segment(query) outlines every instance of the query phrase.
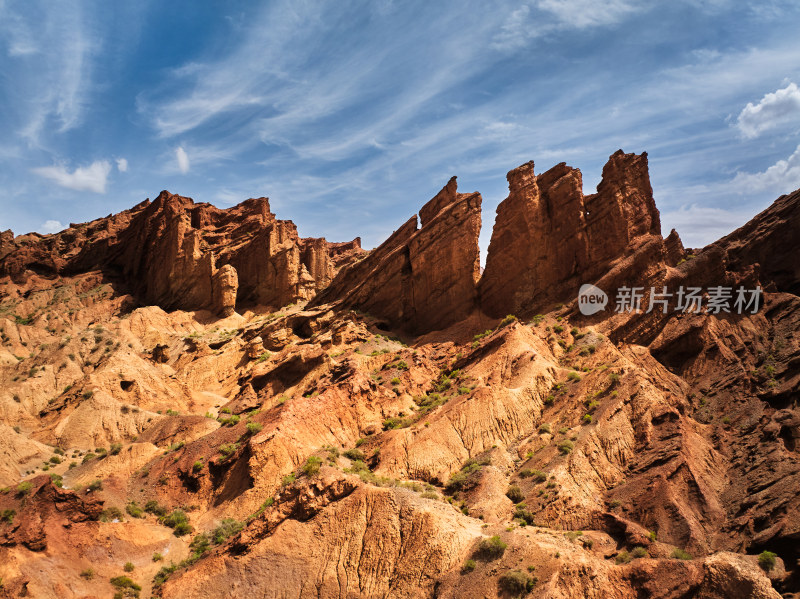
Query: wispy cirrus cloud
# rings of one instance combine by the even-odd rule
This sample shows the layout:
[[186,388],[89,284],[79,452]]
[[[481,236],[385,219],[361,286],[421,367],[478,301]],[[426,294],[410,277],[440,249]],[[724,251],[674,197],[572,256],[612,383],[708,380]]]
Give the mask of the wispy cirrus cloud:
[[[50,127],[57,132],[69,131],[82,123],[87,103],[87,97],[92,89],[92,57],[98,48],[98,39],[87,34],[88,17],[81,3],[56,4],[41,2],[26,3],[26,11],[22,14],[18,5],[0,4],[0,38],[6,42],[8,58],[5,66],[20,84],[5,109],[17,114],[18,132],[31,146],[42,145],[42,134]],[[37,77],[27,76],[33,72]]]
[[109,174],[111,170],[111,165],[107,160],[94,162],[86,167],[78,167],[71,173],[64,164],[45,167],[39,167],[32,169],[33,173],[53,181],[60,186],[66,188],[78,191],[89,191],[97,193],[105,193]]

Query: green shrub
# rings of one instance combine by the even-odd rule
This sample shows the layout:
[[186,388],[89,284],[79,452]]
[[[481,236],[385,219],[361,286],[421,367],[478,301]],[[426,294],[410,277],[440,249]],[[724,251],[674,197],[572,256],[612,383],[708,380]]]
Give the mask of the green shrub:
[[124,516],[122,512],[119,508],[113,506],[103,510],[101,513],[100,520],[103,522],[111,522],[115,520],[120,521],[124,521]]
[[49,457],[49,462],[52,464],[56,465],[61,463],[62,462],[61,458],[56,455]]
[[125,572],[129,573],[134,571],[135,567],[133,563],[129,561],[125,563],[123,568]]
[[475,474],[481,471],[481,466],[476,460],[472,459],[467,461],[460,471],[452,475],[445,487],[446,492],[451,493],[464,490],[473,487],[476,481]]
[[222,520],[220,524],[212,531],[211,535],[212,539],[215,544],[222,544],[225,540],[241,531],[243,527],[243,524],[234,519],[228,518]]
[[560,452],[564,455],[568,454],[572,451],[574,447],[571,441],[564,439],[558,443],[558,448]]
[[155,562],[163,561],[163,556],[161,553],[155,552],[152,557],[152,561]]
[[758,560],[759,565],[765,572],[769,572],[775,568],[777,555],[770,551],[765,550],[759,555]]
[[632,559],[629,553],[628,552],[623,550],[616,557],[616,563],[619,564],[629,563]]
[[583,424],[587,425],[592,423],[592,416],[589,414],[585,414],[582,419]]
[[476,562],[472,559],[468,559],[464,564],[461,569],[462,573],[468,573],[474,571],[476,567]]
[[19,495],[26,495],[32,490],[33,486],[32,482],[28,481],[24,481],[19,483],[16,490]]
[[222,455],[223,459],[227,459],[240,448],[238,443],[227,443],[223,444],[219,447],[219,451]]
[[568,380],[575,382],[577,382],[581,381],[581,377],[577,372],[573,371],[572,371],[567,375]]
[[87,490],[90,491],[95,491],[102,490],[103,486],[102,485],[102,481],[99,479],[95,479],[87,486]]
[[516,321],[517,317],[513,314],[509,314],[501,321],[499,327],[503,327],[512,323]]
[[4,520],[11,524],[16,514],[15,510],[11,509],[4,509],[0,514],[0,521]]
[[692,556],[687,552],[679,548],[675,548],[670,556],[675,559],[686,560],[691,560]]
[[126,512],[131,516],[135,518],[144,518],[144,511],[139,507],[135,501],[130,501],[126,506]]
[[497,534],[493,536],[482,540],[478,545],[477,554],[486,559],[495,559],[501,557],[508,546]]
[[355,461],[358,460],[363,461],[365,457],[364,453],[357,449],[353,448],[348,450],[344,452],[344,456],[351,460]]
[[259,423],[255,422],[248,422],[246,426],[247,428],[248,433],[253,434],[255,434],[259,432],[263,429],[263,425]]
[[537,577],[531,577],[519,570],[510,570],[499,577],[498,582],[501,589],[508,593],[516,595],[520,595],[528,593],[532,590],[538,581]]
[[551,433],[551,428],[549,423],[544,423],[542,424],[541,424],[538,430],[539,434]]
[[111,584],[116,587],[120,589],[131,589],[135,591],[141,591],[141,586],[135,583],[133,580],[126,576],[119,576],[110,579]]
[[282,478],[282,485],[285,486],[295,483],[296,477],[294,473],[290,473]]
[[319,472],[322,461],[319,457],[315,456],[310,456],[302,468],[303,473],[307,476],[311,477],[316,476]]
[[184,511],[176,508],[171,514],[164,516],[160,519],[161,523],[166,526],[173,529],[174,535],[179,537],[191,533],[193,529],[189,523],[188,517]]
[[565,328],[560,325],[557,325],[553,327],[553,330],[554,332],[559,334],[563,332]]
[[109,453],[112,455],[116,455],[119,454],[122,448],[122,444],[120,443],[112,443],[110,447]]
[[649,553],[643,546],[637,546],[633,548],[631,554],[632,558],[640,558],[649,557]]
[[506,492],[506,496],[515,504],[522,502],[524,499],[524,495],[522,491],[519,486],[513,485],[508,488]]
[[89,452],[83,457],[82,462],[84,464],[93,459],[96,457],[96,454]]
[[189,547],[195,557],[199,558],[201,556],[210,548],[210,541],[208,537],[205,533],[201,533],[194,536],[191,542]]
[[159,517],[163,517],[167,515],[168,511],[166,507],[159,505],[157,501],[153,500],[148,500],[145,505],[144,510],[149,513]]
[[202,470],[204,466],[203,462],[198,460],[199,461],[195,461],[192,467],[192,469],[193,473],[197,473],[201,471]]
[[87,580],[91,580],[93,579],[95,575],[95,571],[91,567],[82,571],[80,574],[81,577]]
[[649,538],[651,542],[655,542],[657,538],[657,533],[654,531],[650,531],[648,534],[648,538]]

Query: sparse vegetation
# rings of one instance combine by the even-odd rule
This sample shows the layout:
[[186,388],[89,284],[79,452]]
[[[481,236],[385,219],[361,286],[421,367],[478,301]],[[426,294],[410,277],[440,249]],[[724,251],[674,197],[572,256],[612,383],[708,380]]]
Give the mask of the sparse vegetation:
[[126,512],[131,516],[135,518],[144,518],[144,510],[140,507],[139,507],[135,501],[130,501],[126,506]]
[[519,486],[513,485],[508,488],[506,492],[506,496],[515,504],[519,503],[523,501],[525,496]]
[[89,581],[93,579],[95,575],[95,571],[90,567],[91,568],[87,568],[80,573],[80,576],[85,579]]
[[212,531],[211,536],[212,541],[216,544],[222,544],[230,537],[236,534],[242,530],[243,524],[234,519],[228,518],[222,520],[218,526]]
[[671,554],[672,559],[688,560],[692,560],[692,556],[684,550],[679,548],[675,548]]
[[315,456],[310,456],[302,468],[303,473],[307,476],[310,477],[316,476],[319,472],[322,461],[319,457]]
[[535,586],[538,581],[537,577],[532,577],[525,573],[519,570],[510,570],[499,577],[498,584],[501,589],[508,593],[515,595],[520,595],[529,593]]
[[484,539],[479,543],[476,555],[489,560],[496,559],[502,556],[507,548],[507,544],[497,535]]
[[562,453],[560,454],[566,455],[570,453],[574,448],[573,443],[566,438],[558,443],[558,450]]
[[125,563],[124,568],[123,566],[124,571],[129,573],[134,571],[135,567],[133,563],[129,561]]
[[160,519],[161,524],[173,529],[174,535],[179,537],[191,533],[193,529],[189,523],[187,514],[183,510],[177,509],[168,515],[164,516]]
[[649,553],[643,546],[637,546],[633,548],[631,553],[631,557],[635,559],[640,558],[649,557]]
[[474,571],[476,567],[476,562],[472,559],[468,559],[464,564],[461,569],[462,573],[468,573]]
[[27,495],[31,491],[33,487],[33,483],[29,481],[24,481],[19,483],[16,489],[18,495],[22,496]]
[[758,557],[758,564],[764,571],[768,573],[774,569],[776,562],[777,554],[771,551],[765,550]]

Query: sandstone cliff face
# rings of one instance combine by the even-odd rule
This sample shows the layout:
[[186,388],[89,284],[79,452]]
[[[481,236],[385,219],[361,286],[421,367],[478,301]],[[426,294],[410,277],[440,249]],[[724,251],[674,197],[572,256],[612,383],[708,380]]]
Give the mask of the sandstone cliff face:
[[727,263],[730,270],[740,270],[757,264],[758,275],[763,283],[777,290],[792,293],[796,295],[800,294],[800,263],[797,259],[797,249],[800,244],[800,191],[796,191],[791,194],[782,196],[769,207],[740,228],[711,245],[725,252]]
[[344,244],[329,244],[325,239],[300,239],[293,222],[274,219],[267,198],[251,199],[225,211],[206,204],[196,204],[190,199],[163,191],[153,202],[146,201],[131,210],[83,225],[74,225],[61,233],[31,240],[19,238],[20,243],[3,238],[2,247],[6,255],[0,268],[0,273],[21,282],[29,271],[45,275],[79,273],[98,269],[113,278],[122,278],[140,301],[170,309],[208,309],[223,316],[231,315],[237,304],[260,304],[276,308],[300,300],[307,300],[330,282],[338,268],[362,253],[358,240]]
[[650,186],[646,155],[625,154],[620,150],[611,156],[603,171],[603,178],[595,195],[583,196],[581,171],[561,164],[538,176],[534,174],[532,161],[508,172],[509,196],[498,207],[485,270],[479,285],[480,306],[488,314],[497,318],[509,314],[527,314],[548,304],[574,298],[581,284],[593,282],[610,271],[615,263],[638,252],[646,256],[621,275],[640,278],[636,284],[643,284],[647,274],[642,272],[643,261],[651,268],[670,260],[680,259],[680,242],[675,233],[670,236],[670,245],[665,245],[660,234],[660,222]]
[[416,214],[386,241],[361,261],[341,271],[328,288],[316,296],[311,305],[336,302],[343,306],[364,311],[386,320],[389,325],[417,333],[443,328],[466,317],[475,307],[475,286],[479,275],[480,193],[462,194],[457,192],[456,178],[452,178],[444,188],[420,210],[420,225],[418,229]]

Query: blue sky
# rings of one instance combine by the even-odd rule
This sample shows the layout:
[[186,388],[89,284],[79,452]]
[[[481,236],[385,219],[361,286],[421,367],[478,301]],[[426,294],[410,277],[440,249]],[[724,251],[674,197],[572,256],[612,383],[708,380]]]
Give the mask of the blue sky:
[[461,191],[480,191],[484,198],[483,248],[487,247],[497,203],[507,195],[505,172],[532,158],[539,173],[562,161],[582,169],[586,193],[594,190],[607,157],[618,149],[649,153],[653,186],[665,234],[675,226],[688,246],[701,246],[738,227],[780,195],[800,187],[800,10],[796,1],[690,0],[531,0],[527,2],[302,1],[278,2],[61,2],[0,0],[0,230],[48,232],[125,209],[165,189],[225,208],[249,197],[268,196],[277,217],[294,220],[301,234],[339,241],[361,235],[365,248],[377,245],[456,174]]

